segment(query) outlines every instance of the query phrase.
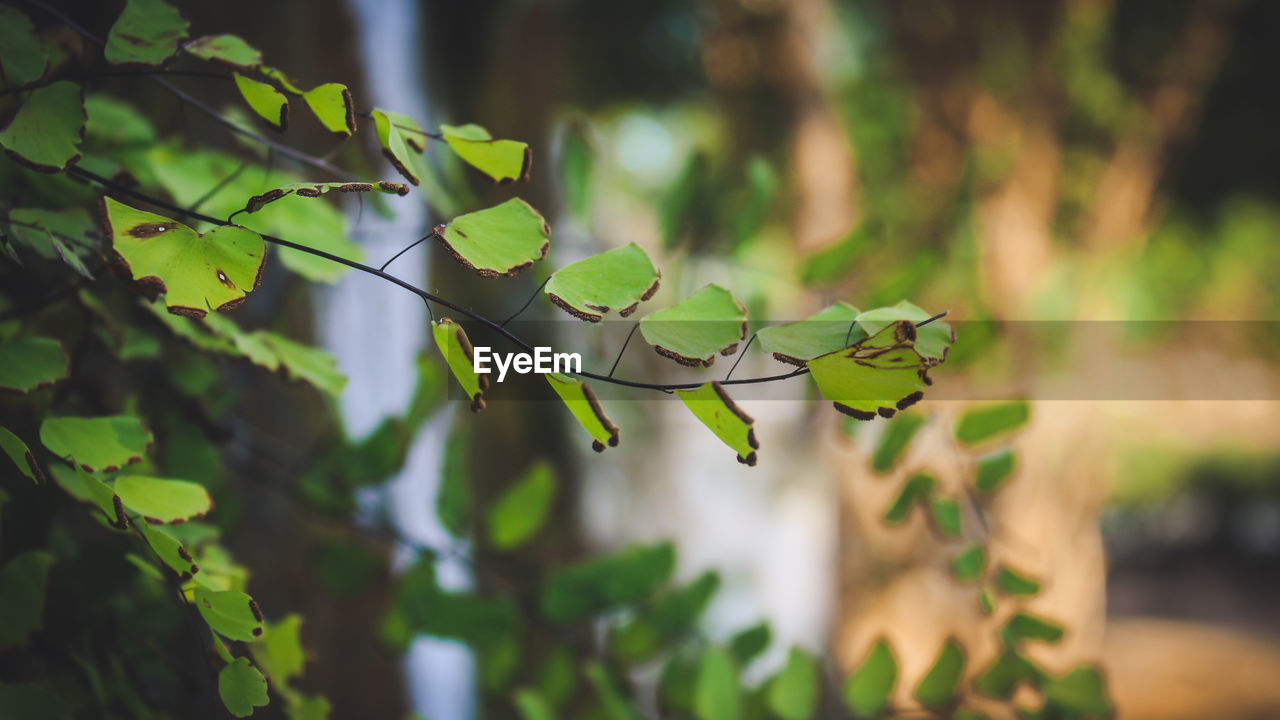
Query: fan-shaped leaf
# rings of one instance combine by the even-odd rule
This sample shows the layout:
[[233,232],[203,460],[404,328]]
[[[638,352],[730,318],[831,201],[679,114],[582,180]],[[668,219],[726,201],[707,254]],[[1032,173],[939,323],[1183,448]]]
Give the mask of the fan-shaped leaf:
[[303,99],[324,127],[341,138],[349,138],[356,130],[354,107],[353,101],[347,86],[339,83],[325,83],[303,93]]
[[537,462],[518,480],[503,492],[490,508],[488,518],[489,539],[493,547],[500,550],[508,550],[518,547],[536,535],[541,530],[550,512],[556,491],[556,477],[551,467],[546,462]]
[[555,622],[565,622],[587,617],[617,606],[637,603],[651,596],[670,576],[674,568],[675,556],[673,547],[668,541],[649,546],[636,546],[574,566],[553,571],[548,578],[542,592],[541,605],[545,616]]
[[[45,479],[42,471],[26,443],[5,427],[0,426],[0,447],[24,476],[38,484],[43,483]],[[0,356],[0,361],[4,360]]]
[[195,590],[194,603],[202,616],[211,628],[228,639],[250,642],[255,640],[263,634],[263,616],[255,601],[247,594],[236,591],[211,591],[197,586]]
[[786,665],[775,677],[770,680],[767,689],[767,702],[772,713],[783,720],[808,720],[814,716],[818,706],[820,687],[820,674],[816,659],[798,648],[792,648]]
[[224,311],[241,305],[246,294],[257,288],[265,259],[265,244],[259,234],[238,226],[221,226],[203,235],[180,223],[156,214],[137,210],[109,198],[103,198],[103,215],[118,264],[152,296],[164,292],[170,313],[202,318],[209,309]]
[[126,507],[142,515],[146,521],[158,524],[182,522],[203,517],[212,508],[212,500],[207,490],[200,484],[182,480],[163,479],[131,475],[124,475],[116,478],[113,489]]
[[694,708],[696,716],[699,720],[739,720],[742,715],[742,701],[736,667],[732,657],[727,651],[719,648],[710,648],[704,650],[698,665],[697,676],[694,698]]
[[127,0],[125,8],[109,32],[104,53],[105,59],[114,64],[134,64],[157,65],[176,53],[180,42],[186,38],[189,24],[175,9],[161,0]]
[[1002,486],[1012,475],[1016,465],[1016,459],[1012,449],[1005,448],[982,457],[977,461],[975,477],[975,487],[981,492],[991,492]]
[[833,402],[837,410],[860,420],[871,420],[877,415],[888,417],[920,400],[925,386],[930,382],[926,371],[937,362],[919,355],[914,346],[916,328],[910,321],[899,321],[885,326],[875,334],[851,347],[818,357],[806,363],[823,397]]
[[219,61],[246,72],[251,70],[262,64],[263,58],[262,53],[238,36],[229,34],[203,36],[186,44],[184,50],[194,56],[207,61]]
[[496,182],[503,183],[519,180],[528,181],[531,162],[531,151],[526,143],[508,140],[495,140],[484,127],[473,124],[458,126],[441,125],[440,130],[447,144],[459,157]]
[[1017,401],[975,408],[965,413],[960,419],[955,428],[955,436],[958,441],[970,446],[977,445],[1018,428],[1028,420],[1030,412],[1030,405],[1024,401]]
[[34,337],[21,340],[9,340],[0,345],[0,389],[22,393],[49,386],[68,376],[68,359],[60,343],[50,338]]
[[573,316],[591,322],[599,322],[603,315],[615,307],[623,318],[633,313],[640,302],[648,300],[658,290],[660,274],[642,248],[632,243],[584,259],[557,270],[546,284],[544,290],[552,302]]
[[728,356],[736,352],[737,344],[747,336],[746,309],[727,289],[710,283],[675,305],[652,313],[641,320],[641,333],[658,353],[683,365],[704,367],[713,364],[717,353]]
[[432,325],[432,331],[436,346],[454,375],[471,401],[470,406],[473,412],[478,412],[486,408],[482,395],[489,387],[488,375],[477,374],[474,369],[473,358],[473,348],[463,329],[449,318],[443,318]]
[[888,707],[891,693],[897,678],[898,666],[892,650],[884,639],[880,639],[874,644],[865,660],[861,663],[850,677],[844,689],[844,698],[848,707],[859,717],[876,717]]
[[59,81],[33,91],[4,130],[0,134],[0,143],[9,155],[22,164],[42,172],[58,172],[75,163],[81,156],[79,145],[83,138],[86,118],[82,89],[72,82]]
[[908,479],[897,497],[884,515],[884,521],[889,524],[897,524],[903,522],[916,504],[925,502],[932,491],[935,484],[935,477],[926,473],[917,473]]
[[240,657],[224,667],[219,673],[218,680],[219,695],[228,711],[237,718],[247,717],[253,714],[255,707],[262,707],[269,704],[269,699],[266,679],[246,658]]
[[953,573],[960,581],[969,582],[978,581],[986,567],[986,550],[981,544],[974,544],[964,550],[953,559],[952,566]]
[[420,157],[425,150],[426,133],[417,122],[408,116],[375,108],[372,113],[378,138],[384,154],[400,174],[415,186],[420,184],[422,172],[420,169],[423,164]]
[[197,575],[201,571],[191,554],[177,539],[164,530],[144,522],[133,524],[144,537],[153,551],[167,567],[182,579],[185,580]]
[[857,308],[842,302],[838,302],[800,321],[761,329],[756,336],[763,350],[772,354],[774,358],[782,362],[802,367],[807,361],[849,346],[867,338],[867,332],[854,321],[860,312]]
[[[909,302],[904,300],[893,306],[878,308],[866,311],[857,316],[857,322],[869,336],[877,334],[887,326],[896,322],[905,320],[914,324],[922,322],[930,317],[929,313]],[[915,348],[921,356],[940,362],[946,359],[950,347],[955,341],[955,332],[947,323],[935,321],[918,329]]]
[[402,196],[408,194],[409,188],[405,184],[386,181],[380,181],[376,183],[354,182],[345,182],[293,183],[282,185],[252,197],[246,203],[244,212],[255,213],[264,206],[291,194],[295,194],[300,197],[315,198],[334,190],[345,193],[378,191]]
[[143,454],[149,450],[153,442],[152,434],[145,428],[137,417],[121,415],[100,417],[51,417],[44,420],[39,432],[41,441],[52,454],[64,460],[68,459],[90,472],[98,471],[113,472],[127,465],[141,461]]
[[488,278],[503,276],[510,277],[531,267],[534,262],[545,258],[549,245],[550,228],[540,214],[521,199],[514,198],[497,206],[460,216],[446,225],[437,226],[432,233],[446,251],[465,266]]
[[288,127],[289,110],[288,99],[283,93],[272,85],[249,78],[236,71],[233,75],[235,82],[242,96],[251,109],[277,130],[283,131]]
[[26,644],[30,635],[42,628],[44,611],[45,589],[49,572],[55,559],[51,553],[32,551],[13,556],[0,570],[0,617],[5,618],[0,624],[0,651],[20,647]]
[[605,414],[595,394],[586,383],[558,373],[546,374],[546,379],[581,425],[593,438],[592,448],[597,452],[603,452],[606,446],[616,447],[620,438],[620,430]]
[[31,20],[23,13],[10,5],[2,5],[0,9],[0,64],[6,84],[10,86],[21,86],[38,80],[48,68],[48,58],[43,44],[36,35]]
[[966,659],[964,650],[954,638],[947,638],[935,662],[916,687],[913,696],[928,708],[943,709],[950,705],[955,696],[959,682],[963,674]]
[[752,417],[740,409],[717,381],[710,381],[693,390],[677,390],[676,394],[699,420],[715,433],[718,438],[737,453],[738,462],[751,466],[756,464],[759,445],[755,436]]

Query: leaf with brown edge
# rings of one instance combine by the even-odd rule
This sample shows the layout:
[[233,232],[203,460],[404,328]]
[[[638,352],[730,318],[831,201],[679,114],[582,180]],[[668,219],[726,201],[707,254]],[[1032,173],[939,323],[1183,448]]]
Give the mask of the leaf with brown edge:
[[756,466],[759,444],[754,433],[753,418],[738,407],[718,381],[711,381],[691,390],[677,390],[676,394],[695,416],[715,434],[719,439],[736,452],[738,461],[749,466]]
[[510,277],[532,267],[534,262],[544,259],[548,250],[550,228],[538,212],[521,199],[513,198],[497,206],[459,216],[446,225],[437,226],[431,234],[450,255],[460,263],[486,278]]
[[860,312],[856,307],[842,302],[838,302],[802,320],[782,325],[763,328],[756,334],[761,347],[778,361],[801,367],[808,361],[825,354],[837,351],[865,339],[869,335],[855,321]]
[[641,302],[649,300],[658,290],[661,275],[645,251],[634,243],[594,255],[561,268],[554,273],[543,288],[552,302],[569,314],[589,322],[599,322],[605,314],[614,309],[623,317],[631,316]]
[[739,343],[746,338],[747,310],[727,289],[715,284],[708,284],[675,305],[655,312],[643,318],[640,323],[641,335],[660,354],[686,366],[705,367],[714,363],[717,354],[728,356],[735,352]]
[[32,337],[18,340],[6,340],[0,347],[0,391],[25,393],[51,386],[58,381],[68,377],[69,360],[60,343],[50,338]]
[[439,322],[432,323],[432,334],[437,348],[470,400],[470,407],[473,412],[479,412],[486,407],[482,396],[489,386],[488,376],[475,373],[473,361],[473,348],[462,327],[448,318],[443,318]]
[[620,430],[605,414],[596,396],[589,386],[584,382],[559,373],[551,373],[544,376],[578,422],[593,437],[592,448],[597,452],[602,452],[608,447],[616,447],[620,439]]
[[265,243],[258,233],[239,226],[221,226],[203,235],[180,223],[160,215],[135,209],[109,198],[103,198],[101,214],[105,233],[110,241],[117,267],[135,281],[152,300],[163,292],[170,313],[202,318],[210,310],[226,311],[242,303],[246,294],[257,288],[265,261]]
[[23,475],[37,484],[42,484],[45,480],[43,472],[25,442],[6,427],[0,426],[0,448],[10,459]]
[[141,515],[145,521],[155,524],[176,524],[203,517],[212,509],[212,500],[206,488],[198,483],[183,480],[165,479],[133,475],[121,475],[115,479],[113,487],[116,494],[127,508]]
[[886,326],[874,335],[850,347],[812,359],[806,363],[823,397],[833,402],[836,409],[859,420],[872,420],[878,415],[888,418],[922,399],[924,388],[931,382],[926,372],[938,362],[920,355],[915,349],[916,329],[911,321],[897,321]]
[[151,432],[146,429],[137,417],[129,415],[97,417],[48,417],[42,422],[39,434],[41,442],[53,455],[90,471],[113,472],[128,465],[141,461],[144,454],[149,451],[154,441]]
[[347,86],[339,83],[325,83],[303,93],[303,99],[323,126],[328,130],[344,140],[356,132],[356,125],[353,100]]
[[440,130],[446,143],[463,160],[495,182],[502,184],[518,180],[525,181],[529,179],[532,157],[531,149],[526,143],[510,140],[494,139],[485,127],[473,123],[459,126],[441,125]]
[[184,545],[162,528],[143,522],[132,524],[144,538],[155,554],[164,564],[169,569],[184,581],[197,575],[200,571],[199,566],[194,562],[194,558]]
[[204,36],[185,44],[184,50],[195,57],[209,61],[218,61],[243,71],[251,71],[263,63],[263,54],[237,35],[225,34]]
[[287,129],[289,116],[289,106],[287,97],[279,90],[270,84],[249,78],[236,71],[233,75],[236,84],[247,104],[274,129],[281,131]]
[[379,181],[375,183],[367,182],[304,182],[281,185],[249,198],[243,211],[247,213],[254,213],[271,203],[292,194],[302,197],[313,198],[319,197],[333,191],[344,193],[380,192],[402,196],[410,191],[406,184],[388,181]]

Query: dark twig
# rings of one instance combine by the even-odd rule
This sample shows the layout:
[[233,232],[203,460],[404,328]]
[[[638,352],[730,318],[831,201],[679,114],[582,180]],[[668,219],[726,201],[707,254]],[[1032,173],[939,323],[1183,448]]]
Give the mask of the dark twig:
[[628,346],[630,341],[638,328],[639,328],[639,322],[633,323],[633,325],[623,345],[620,349],[610,370],[608,376],[611,378]]
[[519,310],[500,323],[500,326],[504,327],[513,320],[525,311],[550,280],[550,276],[543,280]]
[[401,256],[428,239],[431,235],[427,234],[412,243],[399,251],[384,263],[379,269],[381,271],[385,271],[389,265]]
[[734,371],[745,355],[747,351],[758,335],[758,331],[754,332],[751,336],[744,347],[739,352],[737,358],[724,378],[725,382],[729,380]]

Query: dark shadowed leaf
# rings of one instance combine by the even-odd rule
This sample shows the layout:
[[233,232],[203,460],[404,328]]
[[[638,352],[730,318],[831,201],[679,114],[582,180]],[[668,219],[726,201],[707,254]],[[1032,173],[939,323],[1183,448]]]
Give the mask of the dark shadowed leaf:
[[8,5],[2,5],[0,9],[0,65],[6,85],[11,86],[25,85],[39,79],[48,68],[48,58],[43,44],[35,33],[32,23],[26,15],[17,9]]
[[0,651],[24,646],[32,633],[40,630],[43,625],[46,586],[50,569],[54,563],[54,556],[49,552],[29,551],[12,557],[0,570],[0,619]]
[[615,628],[610,635],[610,653],[625,663],[637,663],[648,659],[685,636],[696,628],[699,619],[719,586],[719,576],[709,570],[687,585],[666,592],[640,611],[629,621]]
[[1063,627],[1059,624],[1026,612],[1018,612],[1008,620],[1001,632],[1002,639],[1006,644],[1013,645],[1024,640],[1031,640],[1055,643],[1062,639],[1064,632]]
[[1108,696],[1105,675],[1100,668],[1082,665],[1072,670],[1063,677],[1050,679],[1045,688],[1045,703],[1051,717],[1079,718],[1081,720],[1101,720],[1112,717],[1116,711]]
[[[37,484],[45,482],[44,475],[29,448],[23,440],[6,428],[0,426],[0,448],[9,458],[23,475]],[[0,348],[1,356],[3,348]]]
[[104,57],[113,64],[131,64],[158,65],[177,52],[179,44],[187,37],[188,22],[172,7],[161,0],[127,0],[123,11],[110,30],[104,52]]
[[637,546],[581,564],[552,572],[543,589],[541,603],[544,614],[553,621],[565,622],[590,616],[615,607],[640,602],[651,596],[669,578],[674,566],[675,556],[673,546],[668,542],[649,546]]
[[4,710],[7,717],[25,720],[74,720],[78,717],[73,708],[63,696],[45,687],[31,683],[9,684],[0,683],[0,709]]
[[6,340],[0,347],[0,389],[21,393],[26,393],[36,389],[52,386],[56,381],[66,378],[68,374],[68,359],[60,343],[50,338],[33,337],[21,340]]
[[1045,676],[1041,670],[1014,649],[1007,648],[974,680],[974,689],[982,694],[1003,699],[1009,699],[1022,682],[1036,683]]
[[739,666],[745,666],[763,652],[769,645],[772,639],[770,625],[766,620],[736,633],[730,640],[729,649]]
[[12,158],[31,168],[43,172],[58,172],[75,163],[81,156],[79,145],[83,137],[86,118],[81,87],[71,82],[59,81],[33,91],[4,130],[0,134],[0,143]]

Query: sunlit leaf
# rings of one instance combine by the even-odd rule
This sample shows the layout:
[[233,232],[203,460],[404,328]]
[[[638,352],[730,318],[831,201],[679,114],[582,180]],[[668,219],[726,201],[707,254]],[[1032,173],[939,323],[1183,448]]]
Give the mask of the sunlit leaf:
[[263,634],[263,616],[257,605],[249,595],[236,591],[211,591],[197,586],[195,590],[194,603],[202,616],[211,628],[228,639],[251,642]]
[[997,570],[995,581],[996,588],[1003,594],[1020,597],[1030,597],[1039,593],[1041,586],[1040,582],[1030,576],[1002,564]]
[[740,720],[742,712],[742,700],[740,692],[736,666],[732,657],[727,651],[719,648],[709,648],[704,650],[698,665],[694,702],[695,716],[700,720]]
[[370,192],[375,191],[403,196],[407,194],[409,190],[405,184],[386,181],[380,181],[376,183],[354,182],[314,182],[292,183],[279,186],[250,198],[246,203],[244,211],[248,213],[255,213],[266,205],[294,193],[297,197],[316,198],[335,190],[341,193]]
[[931,499],[930,505],[934,523],[938,530],[946,539],[959,539],[962,534],[962,516],[959,504],[954,498],[937,495]]
[[498,183],[504,183],[516,180],[528,181],[532,155],[530,148],[526,143],[509,140],[494,139],[486,129],[479,125],[468,124],[460,126],[441,125],[440,130],[446,142],[453,151],[467,163]]
[[289,117],[289,106],[287,97],[272,85],[249,78],[236,71],[233,75],[235,82],[242,96],[250,107],[271,126],[280,131],[287,129]]
[[910,512],[917,504],[924,503],[932,492],[936,481],[932,475],[925,473],[915,473],[903,485],[897,497],[886,511],[884,517],[884,521],[889,524],[898,524],[906,520]]
[[896,417],[886,425],[880,436],[872,457],[872,467],[876,472],[883,473],[890,472],[901,458],[914,435],[925,425],[926,420],[923,416],[913,413],[905,413]]
[[316,117],[326,129],[343,139],[349,138],[356,130],[354,107],[353,101],[347,86],[339,83],[325,83],[303,93],[303,98]]
[[421,157],[425,149],[426,134],[418,123],[408,116],[375,108],[372,112],[376,130],[383,153],[401,175],[414,185],[419,185],[423,178],[425,163]]
[[729,648],[735,659],[740,666],[745,666],[763,652],[771,644],[772,636],[770,625],[767,621],[762,621],[737,633],[730,639]]
[[30,551],[13,556],[0,570],[0,619],[0,651],[24,646],[32,633],[39,631],[43,626],[46,585],[50,569],[56,560],[50,552]]
[[172,7],[161,0],[127,0],[124,10],[110,29],[104,51],[104,57],[113,64],[131,64],[158,65],[177,52],[179,44],[187,37],[188,22]]
[[19,340],[8,340],[0,345],[0,390],[24,393],[49,386],[68,376],[68,359],[60,343],[50,338],[35,337]]
[[134,527],[142,534],[153,551],[168,568],[181,578],[188,579],[199,574],[200,570],[193,557],[183,544],[163,529],[146,523],[135,523]]
[[2,5],[0,9],[0,65],[6,85],[11,86],[25,85],[39,79],[47,69],[49,61],[43,44],[37,36],[30,20],[24,13],[9,5]]
[[633,242],[626,246],[601,253],[573,263],[554,272],[544,288],[551,301],[571,315],[590,322],[599,322],[605,314],[616,308],[622,317],[628,317],[633,313],[640,302],[648,300],[658,290],[660,274],[644,250]]
[[643,318],[640,324],[641,333],[647,342],[660,354],[686,366],[708,366],[714,363],[716,354],[731,355],[747,334],[746,309],[726,288],[710,283],[675,305],[655,312]]
[[556,477],[550,465],[545,462],[538,462],[533,465],[493,503],[489,511],[488,526],[490,543],[495,549],[508,550],[518,547],[536,535],[544,525],[553,505],[556,488]]
[[103,198],[103,214],[117,262],[151,297],[163,292],[169,312],[202,318],[210,309],[224,311],[242,304],[246,294],[257,288],[265,260],[265,243],[257,233],[238,226],[221,226],[203,235],[180,223],[156,214],[137,210],[109,198]]
[[955,429],[955,436],[958,441],[967,445],[977,445],[1007,433],[1025,424],[1030,414],[1030,406],[1024,400],[980,407],[967,411],[959,420]]
[[291,614],[277,622],[267,624],[262,635],[251,647],[255,659],[264,671],[275,683],[286,684],[291,680],[302,675],[308,657],[301,640],[302,617],[297,614]]
[[432,324],[432,332],[436,346],[471,402],[470,406],[473,412],[478,412],[486,408],[482,395],[489,386],[488,375],[476,374],[473,363],[473,347],[461,327],[448,318],[443,318]]
[[0,134],[0,143],[11,157],[30,168],[43,172],[58,172],[75,163],[81,156],[80,143],[83,138],[86,116],[83,105],[83,92],[79,86],[71,82],[59,81],[33,91],[4,130]]
[[1006,448],[984,456],[977,461],[974,484],[980,492],[991,492],[1002,486],[1013,474],[1016,464],[1016,459],[1013,450]]
[[263,58],[262,53],[237,35],[226,34],[204,36],[185,44],[184,50],[194,56],[204,60],[214,60],[222,62],[243,71],[247,72],[262,64]]
[[660,651],[679,641],[696,628],[699,619],[719,587],[719,575],[709,570],[685,586],[669,590],[640,610],[629,621],[614,628],[609,637],[609,648],[612,655],[625,663],[634,664],[651,658]]
[[227,710],[235,717],[242,718],[253,714],[254,708],[268,705],[269,701],[266,678],[245,658],[241,657],[221,669],[218,678],[219,694]]
[[596,396],[589,386],[584,382],[559,373],[551,373],[545,375],[548,382],[560,397],[575,418],[593,439],[592,447],[597,452],[603,452],[605,448],[617,446],[620,439],[620,430],[605,414]]
[[921,356],[913,347],[916,337],[914,324],[906,321],[899,321],[885,327],[875,334],[849,348],[818,357],[806,363],[823,397],[833,402],[837,410],[860,420],[871,420],[877,415],[889,417],[920,400],[929,381],[927,371],[935,363]]
[[[38,484],[45,481],[44,475],[34,456],[25,442],[7,428],[0,426],[0,447],[24,476]],[[0,347],[0,363],[3,363],[3,347]]]
[[114,490],[126,507],[140,514],[148,522],[159,524],[182,522],[202,517],[212,509],[212,501],[207,490],[200,484],[183,480],[173,480],[123,474],[115,479]]
[[510,277],[532,267],[534,262],[544,258],[550,245],[549,239],[550,229],[541,215],[521,199],[513,198],[497,206],[459,216],[446,225],[437,226],[431,234],[452,257],[485,278]]
[[791,648],[787,663],[780,672],[769,681],[767,689],[767,704],[772,713],[783,720],[808,720],[814,716],[818,707],[820,688],[820,672],[817,662],[812,656],[798,648]]
[[719,382],[711,381],[691,390],[677,390],[676,394],[702,423],[712,430],[719,439],[736,452],[738,461],[750,466],[756,465],[759,444],[755,436],[752,417],[743,411],[724,390]]
[[[869,335],[875,335],[888,326],[900,321],[908,321],[914,324],[922,322],[931,316],[928,312],[905,300],[893,306],[872,309],[858,315],[857,322]],[[948,324],[938,320],[918,328],[914,346],[921,356],[940,362],[946,359],[950,347],[955,341],[955,332]]]
[[986,550],[981,544],[974,544],[961,552],[953,559],[952,566],[953,574],[960,580],[964,582],[973,582],[980,578],[986,566]]
[[959,683],[963,675],[966,659],[964,650],[954,638],[947,638],[936,660],[917,686],[913,696],[928,708],[943,709],[951,704],[956,694]]
[[867,333],[854,321],[860,312],[857,308],[842,302],[838,302],[800,321],[761,329],[756,335],[762,349],[779,361],[801,367],[808,361],[823,355],[842,349],[867,338]]
[[876,717],[888,707],[892,691],[897,679],[898,665],[893,653],[886,640],[880,639],[875,642],[867,656],[858,666],[848,680],[844,689],[844,699],[847,706],[859,717]]
[[100,417],[49,417],[43,421],[39,433],[42,444],[55,456],[68,460],[91,472],[97,471],[112,472],[132,463],[139,462],[152,445],[153,437],[136,416],[121,415]]
[[613,607],[639,602],[648,597],[669,578],[674,568],[675,557],[673,545],[665,542],[649,546],[637,546],[578,565],[556,570],[549,575],[542,592],[541,604],[544,615],[556,622],[565,622],[590,616]]
[[276,83],[287,92],[300,95],[304,92],[295,85],[283,70],[269,66],[258,67],[258,71],[264,76]]
[[1032,640],[1055,643],[1061,640],[1064,634],[1064,628],[1059,624],[1023,611],[1015,614],[1007,621],[1001,631],[1002,640],[1007,644],[1012,645],[1023,640]]

